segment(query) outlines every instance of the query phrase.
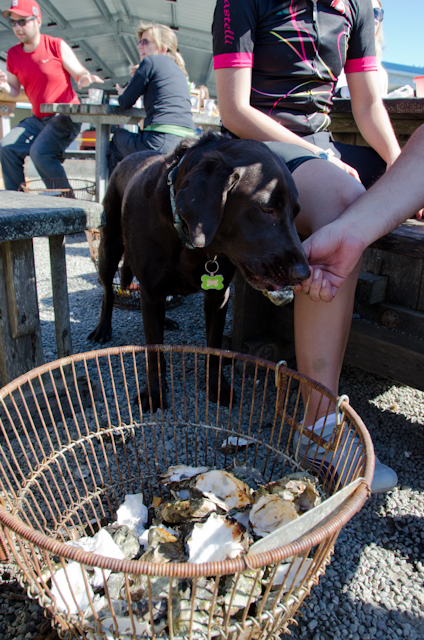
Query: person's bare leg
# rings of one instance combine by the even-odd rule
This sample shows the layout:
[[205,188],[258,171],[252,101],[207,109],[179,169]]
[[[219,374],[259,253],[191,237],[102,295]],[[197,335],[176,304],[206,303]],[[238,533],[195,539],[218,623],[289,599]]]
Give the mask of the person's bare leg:
[[[340,288],[332,302],[314,302],[307,295],[297,294],[295,298],[295,319],[294,323],[297,366],[298,371],[321,383],[337,394],[340,373],[351,323],[355,290],[360,267],[360,262]],[[336,218],[365,191],[364,187],[353,178],[327,161],[321,160],[313,160],[302,163],[292,174],[299,192],[301,211],[295,223],[300,234],[307,236]],[[318,401],[321,394],[313,393],[309,400],[306,425],[314,423],[319,418],[328,412],[328,404],[319,406]]]

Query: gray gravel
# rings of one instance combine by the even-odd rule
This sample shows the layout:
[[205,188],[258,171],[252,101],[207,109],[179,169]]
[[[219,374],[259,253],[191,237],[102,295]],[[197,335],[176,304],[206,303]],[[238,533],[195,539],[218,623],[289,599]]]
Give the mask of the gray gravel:
[[[358,515],[345,526],[338,540],[332,562],[311,595],[303,604],[297,617],[298,626],[291,626],[293,639],[326,640],[333,638],[348,638],[355,640],[408,638],[412,640],[424,639],[424,393],[379,377],[345,366],[342,373],[340,391],[349,395],[351,404],[363,419],[371,433],[378,457],[395,469],[399,476],[399,486],[389,494],[372,496]],[[97,323],[101,301],[101,291],[84,234],[67,237],[67,266],[74,353],[92,350],[93,346],[86,337]],[[42,611],[38,605],[24,598],[15,580],[15,567],[7,564],[0,572],[0,640],[41,640],[49,635],[43,626]],[[44,352],[47,360],[56,359],[56,351],[47,239],[35,239],[37,280]],[[202,314],[202,294],[196,294],[166,314],[180,325],[178,330],[166,332],[166,342],[176,344],[204,344],[204,326]],[[144,343],[140,312],[115,309],[113,319],[113,337],[108,346]],[[225,332],[228,336],[231,332],[231,314],[228,314]]]

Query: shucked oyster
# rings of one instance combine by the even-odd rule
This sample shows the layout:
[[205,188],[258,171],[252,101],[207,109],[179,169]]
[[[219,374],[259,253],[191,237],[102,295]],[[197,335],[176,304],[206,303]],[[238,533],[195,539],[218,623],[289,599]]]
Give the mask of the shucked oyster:
[[240,556],[242,552],[247,550],[248,542],[248,537],[245,527],[238,522],[230,518],[212,513],[205,522],[201,523],[195,524],[191,533],[187,540],[187,544],[189,551],[189,563],[198,563],[220,561],[233,558]]
[[215,496],[224,502],[229,509],[244,507],[252,502],[251,491],[248,485],[237,478],[232,474],[226,471],[218,470],[214,470],[199,475],[196,479],[194,484],[195,488],[207,496]]
[[207,498],[202,498],[198,499],[180,500],[167,502],[160,507],[160,516],[165,522],[176,523],[188,522],[188,521],[201,519],[206,516],[211,512],[216,510],[216,504]]
[[231,473],[237,478],[241,480],[247,484],[254,490],[258,489],[260,485],[264,485],[267,483],[259,470],[254,467],[249,466],[245,464],[235,466],[231,469]]
[[289,522],[299,517],[295,508],[292,502],[284,500],[277,494],[270,494],[260,497],[251,509],[249,519],[253,527],[255,535],[262,537],[270,533],[280,526]]
[[181,482],[185,480],[189,479],[197,475],[208,471],[208,467],[195,467],[184,465],[177,465],[169,467],[167,471],[163,474],[162,474],[160,482],[163,484],[169,484]]
[[172,530],[162,525],[160,526],[154,526],[150,527],[148,537],[148,545],[147,549],[141,557],[141,561],[164,563],[175,561],[183,561],[183,550],[177,534]]
[[302,513],[311,509],[321,503],[321,498],[317,488],[317,478],[306,472],[296,472],[285,476],[275,483],[270,483],[266,488],[271,493],[277,493],[285,499],[289,499],[288,496],[290,492],[294,497],[294,503],[297,511]]

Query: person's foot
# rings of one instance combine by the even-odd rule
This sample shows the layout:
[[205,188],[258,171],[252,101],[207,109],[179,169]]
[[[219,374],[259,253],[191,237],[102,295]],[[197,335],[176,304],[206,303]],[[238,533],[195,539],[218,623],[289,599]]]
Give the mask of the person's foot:
[[[359,439],[351,434],[347,437],[342,435],[342,439],[333,458],[333,451],[324,449],[310,439],[309,435],[301,435],[296,431],[293,441],[296,460],[312,471],[319,474],[321,478],[334,483],[338,481],[340,474],[346,474],[351,472],[359,460],[361,448]],[[375,469],[371,489],[371,493],[383,493],[392,489],[397,485],[398,479],[395,471],[382,463],[375,456]],[[318,420],[314,426],[313,433],[323,440],[329,442],[334,439],[336,417],[335,413]]]

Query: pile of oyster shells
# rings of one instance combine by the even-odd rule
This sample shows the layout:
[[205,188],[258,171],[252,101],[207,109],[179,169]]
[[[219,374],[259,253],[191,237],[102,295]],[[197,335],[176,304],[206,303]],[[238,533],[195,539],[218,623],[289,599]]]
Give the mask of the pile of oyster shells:
[[[160,478],[160,484],[169,490],[170,499],[154,498],[150,510],[144,505],[142,494],[126,495],[124,504],[118,509],[116,523],[101,528],[93,537],[83,537],[68,544],[110,557],[160,563],[179,562],[199,563],[220,561],[244,555],[253,542],[298,517],[321,502],[316,478],[306,472],[293,473],[267,484],[258,469],[241,464],[228,470],[180,465],[170,467]],[[156,635],[168,627],[169,578],[159,576],[129,575],[127,581],[124,574],[85,567],[89,591],[78,563],[68,563],[67,571],[72,577],[73,590],[77,592],[80,583],[78,607],[71,595],[61,568],[54,574],[59,590],[52,583],[52,590],[59,610],[77,614],[79,607],[84,612],[85,621],[95,624],[94,607],[106,637],[113,638],[118,626],[123,638],[132,637],[134,623],[137,635],[150,637],[152,616]],[[219,597],[214,600],[213,626],[218,629],[228,613],[236,619],[247,606],[259,598],[266,584],[267,570],[263,569],[260,581],[255,571],[247,571],[237,577],[232,575],[222,577],[219,586]],[[192,580],[174,579],[172,597],[174,635],[183,635],[189,632],[192,603]],[[203,577],[196,581],[196,609],[193,632],[206,633],[215,583],[215,578]],[[293,564],[282,564],[274,577],[273,588],[285,581],[290,585],[286,575],[289,569],[298,582],[305,574],[312,560],[300,558]],[[136,620],[131,624],[126,594],[128,587],[131,597],[131,608]],[[106,589],[113,606],[117,623],[113,620],[105,593]],[[297,571],[302,562],[302,573]]]

